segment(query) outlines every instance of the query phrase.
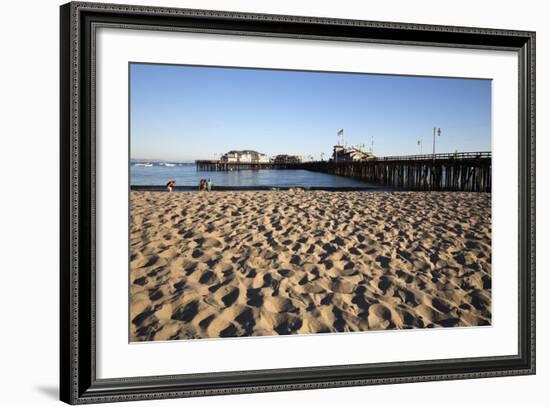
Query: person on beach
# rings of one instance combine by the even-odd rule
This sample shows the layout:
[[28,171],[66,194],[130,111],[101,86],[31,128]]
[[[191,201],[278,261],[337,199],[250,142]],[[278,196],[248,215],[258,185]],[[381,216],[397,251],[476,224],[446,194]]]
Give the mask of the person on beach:
[[212,190],[213,184],[211,180],[209,178],[207,181],[207,190],[210,191]]
[[201,179],[199,183],[199,191],[204,191],[206,188],[206,181],[205,179]]
[[176,185],[176,181],[174,180],[170,180],[166,185],[168,192],[172,192]]

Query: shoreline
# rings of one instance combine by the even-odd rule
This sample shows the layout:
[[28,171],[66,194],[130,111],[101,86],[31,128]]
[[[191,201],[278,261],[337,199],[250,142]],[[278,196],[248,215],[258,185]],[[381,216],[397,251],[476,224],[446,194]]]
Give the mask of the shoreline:
[[[265,191],[270,192],[295,190],[312,191],[343,192],[378,191],[394,191],[394,189],[380,186],[358,187],[336,187],[314,186],[299,186],[301,185],[285,186],[270,185],[264,186],[222,186],[214,185],[212,192],[244,191],[248,192],[259,191]],[[151,192],[167,192],[165,185],[130,185],[130,191]],[[195,186],[186,185],[182,186],[177,186],[174,188],[174,192],[187,192],[198,191],[198,184]]]

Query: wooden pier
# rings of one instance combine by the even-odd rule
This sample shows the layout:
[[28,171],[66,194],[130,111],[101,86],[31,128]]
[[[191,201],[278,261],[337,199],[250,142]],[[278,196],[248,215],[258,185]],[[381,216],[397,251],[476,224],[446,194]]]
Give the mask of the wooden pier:
[[354,162],[311,162],[302,164],[302,168],[312,171],[316,171],[359,179],[369,183],[409,190],[460,191],[491,192],[491,152],[486,152],[466,153],[405,156],[383,157],[368,161]]
[[392,187],[405,190],[491,192],[492,180],[491,152],[466,152],[464,153],[436,154],[402,156],[380,157],[366,161],[317,161],[298,163],[225,163],[218,161],[196,161],[197,169],[205,171],[226,171],[246,169],[251,170],[258,169],[300,169],[331,174],[358,179],[376,185]]

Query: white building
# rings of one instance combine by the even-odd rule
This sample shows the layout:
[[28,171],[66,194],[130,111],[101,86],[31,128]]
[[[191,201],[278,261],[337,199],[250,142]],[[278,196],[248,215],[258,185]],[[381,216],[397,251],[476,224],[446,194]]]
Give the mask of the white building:
[[253,150],[232,150],[221,156],[221,161],[228,163],[269,163],[270,161],[268,156]]

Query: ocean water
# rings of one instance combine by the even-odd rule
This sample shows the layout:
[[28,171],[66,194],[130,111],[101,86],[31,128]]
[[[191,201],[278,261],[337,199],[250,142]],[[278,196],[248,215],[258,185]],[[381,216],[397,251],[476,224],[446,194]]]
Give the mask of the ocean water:
[[200,180],[210,178],[215,186],[251,188],[258,187],[275,187],[286,188],[291,187],[316,188],[369,188],[374,186],[362,181],[350,178],[304,170],[275,170],[271,169],[228,171],[197,171],[195,164],[179,164],[173,167],[169,167],[156,164],[151,167],[136,166],[132,163],[130,169],[130,186],[165,186],[169,180],[174,179],[178,187],[197,187]]

